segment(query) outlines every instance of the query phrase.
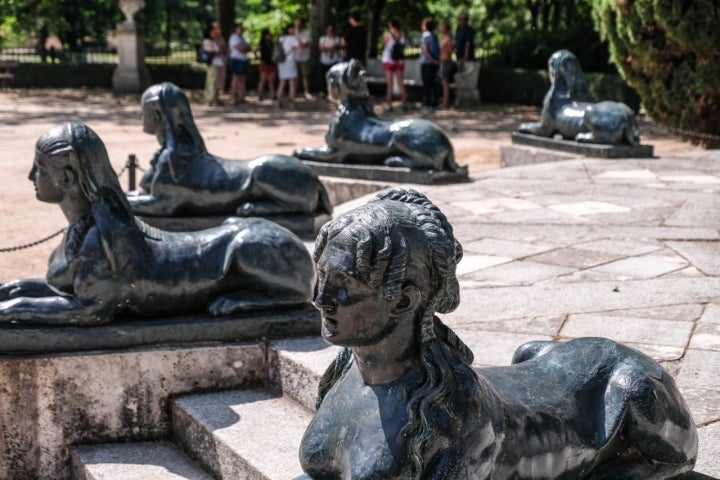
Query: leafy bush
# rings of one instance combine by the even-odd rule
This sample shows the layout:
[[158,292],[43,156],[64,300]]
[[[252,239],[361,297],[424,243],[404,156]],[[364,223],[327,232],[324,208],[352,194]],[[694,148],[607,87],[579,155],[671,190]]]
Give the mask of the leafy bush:
[[[550,86],[546,69],[540,70],[516,69],[497,67],[483,67],[480,74],[479,85],[483,101],[493,103],[516,103],[541,106],[544,97]],[[593,101],[612,100],[624,103],[637,112],[640,106],[640,101],[636,92],[627,85],[619,75],[602,73],[586,73],[590,95]]]
[[713,148],[720,148],[720,27],[720,4],[715,0],[674,1],[670,0],[597,0],[593,5],[594,20],[603,37],[609,41],[611,58],[629,84],[637,90],[647,113],[660,123],[678,131],[694,143]]

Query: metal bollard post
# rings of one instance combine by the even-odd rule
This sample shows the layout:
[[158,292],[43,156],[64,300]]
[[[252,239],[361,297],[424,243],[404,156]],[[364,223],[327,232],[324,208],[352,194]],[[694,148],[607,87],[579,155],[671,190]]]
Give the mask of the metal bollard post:
[[126,166],[128,170],[128,191],[132,191],[136,189],[136,174],[137,162],[135,154],[130,154],[127,162]]

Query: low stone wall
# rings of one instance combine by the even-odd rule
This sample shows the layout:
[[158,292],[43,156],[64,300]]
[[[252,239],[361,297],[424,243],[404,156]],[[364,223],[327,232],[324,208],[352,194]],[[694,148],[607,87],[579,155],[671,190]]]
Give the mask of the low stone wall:
[[256,343],[230,345],[140,349],[129,351],[88,353],[0,358],[0,426],[0,478],[16,480],[63,480],[70,476],[70,457],[68,447],[74,444],[89,444],[116,441],[137,441],[163,438],[169,433],[169,414],[168,399],[172,396],[195,391],[228,389],[264,383],[267,379],[268,371],[264,345]]

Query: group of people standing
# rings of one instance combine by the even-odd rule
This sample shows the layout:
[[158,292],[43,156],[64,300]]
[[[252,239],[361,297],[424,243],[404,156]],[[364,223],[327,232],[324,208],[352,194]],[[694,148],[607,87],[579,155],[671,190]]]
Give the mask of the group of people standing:
[[[286,26],[277,43],[268,29],[263,29],[258,45],[253,49],[244,36],[244,29],[240,23],[235,26],[227,44],[217,24],[210,25],[205,33],[202,48],[214,54],[207,70],[205,89],[205,100],[210,105],[219,105],[219,93],[225,86],[227,69],[232,76],[230,91],[235,106],[246,102],[246,80],[250,63],[250,54],[254,52],[259,61],[258,97],[263,100],[266,88],[271,98],[276,98],[278,107],[285,106],[286,89],[289,106],[294,109],[299,80],[302,86],[305,98],[312,99],[309,81],[311,70],[310,54],[312,38],[301,18]],[[455,68],[452,56],[453,52],[458,63],[474,59],[474,31],[468,24],[468,14],[464,12],[458,16],[458,26],[453,40],[449,22],[442,21],[437,26],[440,37],[435,33],[436,22],[430,17],[423,19],[420,56],[421,74],[423,85],[423,111],[432,111],[437,107],[449,107],[449,82]],[[366,63],[367,31],[358,12],[353,12],[342,35],[337,35],[332,25],[326,26],[325,32],[318,40],[319,59],[323,75],[337,62],[354,58]],[[387,86],[385,111],[391,111],[393,95],[399,95],[403,108],[407,101],[407,92],[403,81],[405,37],[398,19],[391,19],[383,36],[383,46],[381,58]],[[436,80],[439,76],[442,87],[442,100],[438,101]],[[276,74],[279,81],[276,92],[275,87]]]
[[201,48],[212,55],[212,60],[207,67],[204,93],[206,102],[210,105],[220,105],[219,93],[225,88],[227,71],[232,75],[230,86],[230,92],[235,106],[244,103],[247,91],[246,84],[246,79],[250,66],[250,60],[249,55],[252,50],[250,43],[244,38],[244,29],[242,24],[236,24],[227,43],[224,38],[218,25],[214,23],[205,30]]
[[[451,35],[451,28],[448,22],[442,21],[437,24],[439,36],[435,33],[436,25],[435,20],[430,17],[423,19],[421,26],[422,34],[420,46],[420,64],[423,89],[423,101],[421,109],[425,112],[431,112],[438,107],[443,108],[449,106],[449,83],[456,67],[456,62],[461,66],[466,61],[471,61],[475,59],[474,31],[468,24],[468,13],[462,12],[458,17],[458,24],[454,38]],[[397,19],[391,19],[388,24],[388,29],[383,35],[383,49],[381,58],[387,86],[385,112],[391,111],[393,95],[398,94],[404,107],[408,96],[403,81],[404,73],[403,55],[396,53],[398,44],[404,46],[405,38]],[[442,100],[438,101],[437,77],[441,80]],[[455,53],[455,61],[451,57]]]

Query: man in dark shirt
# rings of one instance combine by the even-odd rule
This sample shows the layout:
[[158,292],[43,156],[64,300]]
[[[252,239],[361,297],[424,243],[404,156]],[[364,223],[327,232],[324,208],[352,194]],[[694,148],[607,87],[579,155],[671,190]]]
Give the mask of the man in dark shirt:
[[357,12],[353,12],[349,18],[349,23],[344,30],[342,38],[342,45],[345,49],[344,61],[354,58],[365,64],[366,60],[367,31],[361,20],[361,15]]
[[455,36],[456,60],[458,62],[470,61],[474,60],[475,47],[474,42],[474,31],[472,27],[468,25],[468,12],[463,12],[458,15],[458,24]]

